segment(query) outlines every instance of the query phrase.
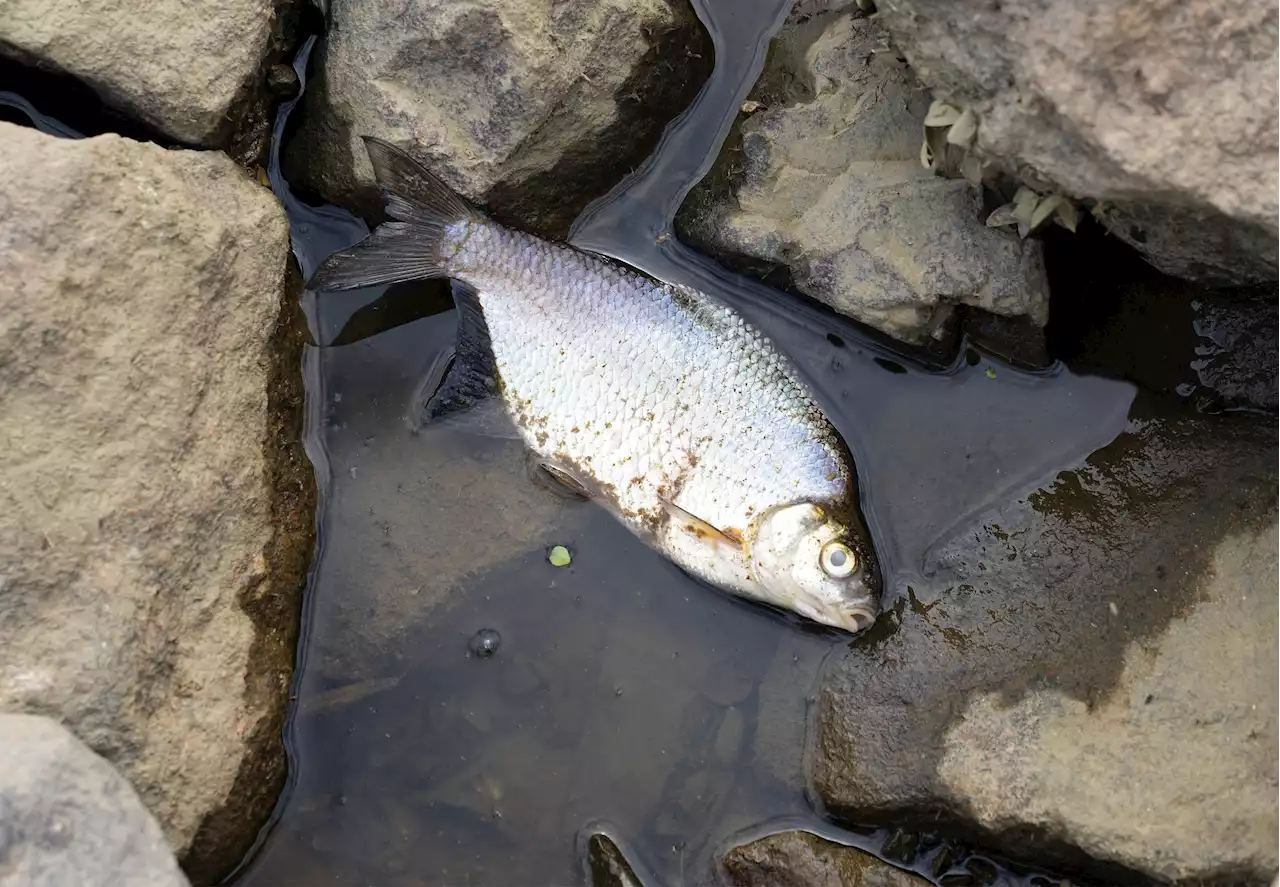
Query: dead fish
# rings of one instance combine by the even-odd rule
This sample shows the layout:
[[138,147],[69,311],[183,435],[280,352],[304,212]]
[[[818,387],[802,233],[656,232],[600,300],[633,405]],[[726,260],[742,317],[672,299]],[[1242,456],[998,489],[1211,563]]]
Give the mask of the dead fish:
[[460,322],[455,358],[423,409],[423,422],[439,422],[497,404],[557,481],[601,503],[629,528],[685,571],[721,589],[786,609],[823,624],[854,632],[868,627],[877,615],[880,578],[870,540],[858,512],[856,475],[849,451],[789,362],[766,337],[726,304],[686,286],[658,282],[615,261],[499,225],[471,206],[399,148],[367,136],[366,145],[390,219],[359,244],[330,256],[308,283],[315,290],[345,290],[426,278],[450,277]]

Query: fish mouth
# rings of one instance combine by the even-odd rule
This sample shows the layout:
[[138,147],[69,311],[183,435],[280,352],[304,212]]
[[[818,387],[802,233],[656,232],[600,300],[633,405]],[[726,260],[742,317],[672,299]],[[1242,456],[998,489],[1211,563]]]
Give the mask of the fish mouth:
[[872,605],[855,605],[848,608],[843,619],[846,628],[854,634],[872,627],[878,616],[879,608]]
[[808,601],[807,605],[793,606],[792,608],[816,622],[855,634],[870,628],[875,622],[880,611],[878,604],[874,599],[855,603],[844,603],[837,605]]

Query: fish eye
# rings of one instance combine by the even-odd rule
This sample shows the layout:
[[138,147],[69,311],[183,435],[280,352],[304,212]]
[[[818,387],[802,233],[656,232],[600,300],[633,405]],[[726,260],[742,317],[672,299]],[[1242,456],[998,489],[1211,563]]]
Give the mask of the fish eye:
[[823,546],[820,555],[820,563],[824,572],[833,578],[840,579],[850,576],[855,570],[857,566],[857,559],[855,554],[849,546],[839,541],[832,541]]

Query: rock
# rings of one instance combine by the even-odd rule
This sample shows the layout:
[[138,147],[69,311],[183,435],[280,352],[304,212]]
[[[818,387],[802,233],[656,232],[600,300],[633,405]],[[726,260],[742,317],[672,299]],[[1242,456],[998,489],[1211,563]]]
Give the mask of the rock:
[[394,7],[348,0],[332,0],[329,33],[319,63],[318,89],[308,91],[305,122],[287,157],[290,181],[308,186],[333,202],[372,207],[372,172],[360,136],[377,136],[406,148],[468,198],[486,205],[499,217],[543,233],[563,235],[579,211],[649,155],[667,121],[692,100],[712,66],[710,41],[685,0],[571,0],[550,4],[537,0],[453,4],[415,0]]
[[71,0],[10,0],[0,6],[0,53],[28,64],[53,68],[89,83],[105,102],[143,120],[171,139],[195,146],[222,146],[230,137],[238,116],[248,113],[271,47],[274,6],[270,0],[228,0],[194,9],[178,1],[159,4],[145,0],[87,4]]
[[61,887],[65,885],[136,885],[140,887],[178,887],[187,883],[165,841],[164,835],[126,779],[56,722],[41,716],[0,714],[0,745],[5,751],[6,765],[0,773],[0,859],[4,860],[0,883],[6,887]]
[[1054,280],[1055,312],[1048,331],[1054,353],[1076,373],[1123,378],[1145,390],[1181,400],[1204,412],[1244,411],[1274,415],[1277,411],[1277,368],[1280,364],[1280,343],[1277,336],[1277,304],[1273,292],[1261,287],[1225,291],[1162,275],[1124,245],[1095,231],[1091,234],[1065,235],[1046,240],[1046,260]]
[[1280,363],[1280,351],[1277,340],[1278,312],[1275,300],[1245,300],[1207,297],[1195,301],[1193,327],[1200,341],[1196,348],[1197,359],[1192,362],[1199,386],[1211,395],[1222,408],[1265,411],[1274,414],[1280,406],[1278,401],[1277,368]]
[[644,887],[620,849],[608,836],[602,833],[592,834],[587,843],[587,867],[591,877],[591,887]]
[[1076,868],[1115,884],[1145,878],[1182,882],[1267,883],[1276,871],[1277,613],[1276,433],[1268,422],[1147,415],[1082,465],[1021,499],[995,506],[922,555],[923,572],[877,633],[858,644],[824,676],[813,778],[817,794],[836,817],[940,824],[983,843],[1016,851],[1039,864]]
[[985,225],[977,192],[968,182],[937,177],[919,163],[922,126],[930,102],[927,93],[888,48],[882,31],[873,22],[844,13],[828,13],[785,27],[772,46],[769,62],[751,97],[764,108],[739,119],[737,139],[731,136],[711,175],[695,188],[676,219],[685,240],[708,252],[747,262],[747,271],[785,265],[796,288],[846,314],[904,340],[918,344],[941,326],[956,304],[973,305],[1001,315],[1025,315],[1042,325],[1047,319],[1048,293],[1040,244]]
[[307,535],[312,513],[301,457],[284,443],[290,431],[273,412],[298,364],[275,363],[273,338],[285,291],[289,245],[286,220],[274,197],[221,153],[169,150],[108,135],[75,142],[0,123],[0,382],[0,707],[58,718],[130,780],[191,872],[235,862],[272,806],[284,778],[279,732],[288,683]]
[[855,848],[831,842],[807,832],[789,830],[733,848],[723,857],[723,864],[729,875],[730,883],[739,887],[926,887],[930,882],[924,878],[897,868]]
[[975,149],[1038,189],[1099,202],[1095,212],[1112,233],[1127,241],[1165,272],[1214,284],[1275,281],[1277,274],[1277,110],[1277,10],[1270,5],[1241,0],[1180,2],[1149,0],[1120,4],[1099,0],[1007,0],[996,5],[983,0],[882,0],[877,14],[915,71],[940,99],[975,109],[980,119]]

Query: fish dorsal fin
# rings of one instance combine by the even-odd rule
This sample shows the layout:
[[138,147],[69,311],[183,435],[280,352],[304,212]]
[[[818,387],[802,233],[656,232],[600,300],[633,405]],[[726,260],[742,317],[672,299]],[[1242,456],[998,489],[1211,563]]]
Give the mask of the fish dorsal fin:
[[386,141],[370,136],[363,136],[365,145],[388,216],[416,227],[429,228],[468,218],[480,218],[479,213],[442,181],[404,151]]
[[498,396],[500,380],[482,307],[476,289],[455,279],[451,283],[458,318],[457,337],[452,353],[443,354],[425,378],[414,399],[411,419],[415,430],[432,425],[442,425],[496,437],[519,437]]

